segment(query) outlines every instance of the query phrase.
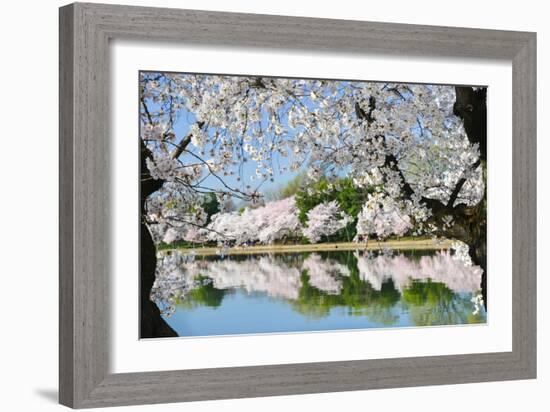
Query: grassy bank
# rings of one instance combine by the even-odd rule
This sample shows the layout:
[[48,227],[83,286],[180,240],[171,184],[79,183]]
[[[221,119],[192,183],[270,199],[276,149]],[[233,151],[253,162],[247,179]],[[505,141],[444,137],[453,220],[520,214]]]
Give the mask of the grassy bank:
[[[228,248],[226,254],[230,255],[245,254],[280,253],[303,252],[325,251],[348,250],[378,250],[386,248],[397,250],[435,250],[448,249],[453,241],[449,240],[435,241],[431,239],[419,239],[408,238],[404,239],[383,241],[369,241],[367,246],[363,243],[347,242],[291,245],[257,245],[245,247],[236,247]],[[214,255],[220,249],[216,247],[206,247],[198,246],[194,248],[188,247],[163,248],[164,251],[169,250],[194,251],[199,255]]]

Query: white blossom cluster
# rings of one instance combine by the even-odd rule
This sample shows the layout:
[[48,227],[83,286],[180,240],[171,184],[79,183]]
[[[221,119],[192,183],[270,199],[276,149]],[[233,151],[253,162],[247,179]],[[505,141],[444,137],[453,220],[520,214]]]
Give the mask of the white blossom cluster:
[[391,235],[403,236],[412,226],[410,218],[393,198],[382,193],[376,193],[374,194],[369,194],[367,202],[364,205],[358,216],[357,227],[357,238],[371,234],[375,234],[380,238],[385,238]]
[[480,313],[481,310],[484,305],[483,295],[482,294],[478,294],[474,296],[473,296],[471,300],[471,301],[474,305],[474,309],[472,313],[474,316]]
[[429,137],[419,141],[404,154],[400,161],[406,179],[416,191],[426,197],[439,200],[446,204],[449,199],[450,195],[458,180],[465,177],[466,181],[454,205],[463,203],[469,206],[477,204],[483,196],[485,187],[484,188],[482,169],[481,165],[473,167],[479,158],[479,149],[477,144],[471,145],[466,137],[462,122],[456,117],[447,120],[446,127],[441,129],[438,134],[431,133]]
[[294,197],[290,197],[277,201],[269,202],[264,206],[253,209],[247,208],[241,213],[237,212],[219,213],[212,216],[212,220],[208,226],[203,231],[207,240],[216,241],[223,244],[230,243],[237,245],[241,245],[249,243],[258,242],[268,244],[286,237],[298,234],[301,226],[297,216],[297,210]]
[[207,216],[202,204],[202,198],[192,191],[187,190],[176,183],[172,182],[168,182],[157,192],[155,196],[151,196],[146,203],[148,223],[149,229],[155,242],[172,243],[179,240],[198,241],[203,239],[199,232],[200,228],[206,224]]
[[461,262],[467,266],[471,266],[473,263],[469,254],[469,247],[466,243],[457,240],[452,242],[451,246],[451,250],[455,253],[453,253],[453,258]]
[[303,230],[303,235],[309,239],[312,243],[316,243],[324,237],[335,234],[346,227],[353,219],[339,208],[338,201],[334,200],[329,202],[324,202],[319,204],[307,212],[307,226]]
[[162,156],[155,154],[153,158],[147,158],[146,161],[147,166],[151,175],[154,179],[161,179],[170,182],[181,182],[184,186],[189,185],[198,180],[203,175],[203,166],[195,164],[189,165],[183,165],[176,159],[170,157]]

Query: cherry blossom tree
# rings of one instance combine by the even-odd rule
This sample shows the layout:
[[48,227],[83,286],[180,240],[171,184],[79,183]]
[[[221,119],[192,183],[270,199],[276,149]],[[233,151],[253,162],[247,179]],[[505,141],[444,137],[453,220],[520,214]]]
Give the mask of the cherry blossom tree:
[[301,232],[301,225],[298,219],[297,213],[297,209],[294,196],[277,201],[269,202],[262,209],[257,209],[259,213],[263,214],[266,224],[258,231],[258,238],[259,242],[266,244],[289,237],[295,237]]
[[253,209],[247,208],[241,213],[237,212],[219,213],[213,216],[211,223],[204,228],[203,232],[208,240],[215,241],[223,245],[229,243],[236,245],[259,242],[265,244],[269,244],[286,237],[295,235],[300,232],[300,223],[297,216],[297,211],[294,198],[290,197],[277,201],[269,202],[264,205]]
[[339,208],[337,201],[331,201],[322,203],[316,206],[307,213],[307,227],[303,229],[303,234],[313,243],[318,242],[321,238],[330,236],[345,228],[351,222],[351,217],[349,216]]
[[[142,291],[148,292],[153,284],[156,259],[151,232],[156,224],[174,228],[184,237],[188,228],[205,228],[201,195],[214,193],[222,209],[235,199],[255,204],[262,200],[261,186],[282,173],[297,171],[305,165],[309,180],[314,181],[322,176],[330,178],[346,175],[359,187],[374,185],[379,193],[379,199],[391,198],[400,216],[407,216],[417,233],[454,238],[468,245],[472,261],[484,270],[484,292],[486,288],[486,189],[486,88],[366,82],[141,72],[140,82],[142,242]],[[245,165],[253,165],[254,172],[251,177],[244,173]],[[142,329],[153,329],[157,326],[142,323]],[[393,213],[388,213],[389,220],[396,218]]]

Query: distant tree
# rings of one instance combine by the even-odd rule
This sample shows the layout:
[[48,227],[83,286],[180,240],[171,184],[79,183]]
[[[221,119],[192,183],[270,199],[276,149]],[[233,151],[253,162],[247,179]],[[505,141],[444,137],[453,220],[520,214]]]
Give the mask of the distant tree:
[[307,177],[305,172],[301,172],[295,176],[285,184],[281,187],[267,191],[265,195],[266,200],[271,201],[275,200],[279,200],[293,196],[297,194],[303,187],[306,183]]
[[296,193],[296,202],[299,212],[299,218],[302,223],[307,222],[307,213],[316,206],[322,203],[333,201],[337,201],[342,211],[354,218],[356,218],[363,204],[366,202],[368,193],[372,190],[357,187],[351,178],[338,178],[331,181],[323,176],[320,180],[304,187]]
[[205,237],[210,240],[222,243],[227,242],[237,245],[259,242],[265,244],[269,244],[287,237],[295,236],[299,233],[301,226],[297,216],[297,212],[294,197],[291,197],[277,201],[269,202],[262,206],[255,208],[245,208],[241,211],[223,213],[219,213],[213,216],[211,221],[203,230]]
[[320,204],[335,201],[338,203],[340,210],[350,217],[346,229],[345,236],[340,240],[349,240],[355,237],[356,231],[357,217],[362,207],[368,199],[368,194],[374,190],[370,187],[363,188],[356,186],[351,178],[337,178],[330,182],[326,177],[322,177],[318,182],[308,185],[297,192],[295,196],[296,200],[296,204],[299,211],[298,217],[303,224],[306,224],[308,217],[308,212]]
[[203,199],[202,206],[206,214],[206,224],[210,223],[212,216],[220,211],[220,207],[218,199],[215,194],[210,192],[205,194]]
[[333,200],[334,201],[320,203],[307,212],[307,219],[306,226],[303,230],[304,236],[309,239],[311,243],[316,243],[323,239],[326,239],[341,232],[343,232],[353,219],[345,212],[341,210],[337,201]]

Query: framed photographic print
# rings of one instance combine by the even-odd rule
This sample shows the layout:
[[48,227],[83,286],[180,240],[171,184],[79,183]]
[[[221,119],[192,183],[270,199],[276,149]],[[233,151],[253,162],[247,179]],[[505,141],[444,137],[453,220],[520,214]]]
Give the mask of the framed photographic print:
[[[140,72],[140,187],[142,200],[140,245],[142,302],[140,337],[190,336],[415,326],[486,323],[486,255],[486,87],[315,79],[154,72]],[[160,309],[161,320],[152,316]]]
[[536,376],[535,210],[536,36],[531,33],[76,3],[60,10],[60,402],[76,408],[532,378]]

